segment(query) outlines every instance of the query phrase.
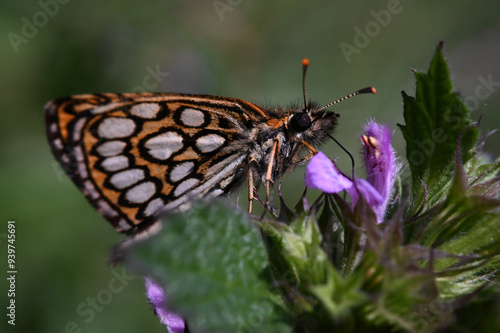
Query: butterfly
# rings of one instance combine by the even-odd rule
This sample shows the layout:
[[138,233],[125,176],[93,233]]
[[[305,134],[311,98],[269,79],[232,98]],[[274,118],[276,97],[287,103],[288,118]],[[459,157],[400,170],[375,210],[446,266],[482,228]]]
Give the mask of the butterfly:
[[[248,181],[249,212],[254,198],[254,187],[261,183],[265,184],[268,199],[271,185],[296,166],[306,161],[316,153],[315,149],[335,128],[340,115],[325,109],[347,98],[364,93],[375,93],[375,88],[365,88],[322,107],[315,103],[307,103],[305,91],[305,76],[309,61],[303,59],[303,83],[304,105],[285,109],[280,107],[261,107],[241,99],[202,95],[159,93],[108,93],[75,95],[50,101],[45,107],[48,141],[57,160],[68,175],[91,203],[119,232],[134,234],[156,223],[161,213],[186,208],[194,199],[214,197],[228,194],[244,182]],[[306,148],[308,155],[301,153]]]

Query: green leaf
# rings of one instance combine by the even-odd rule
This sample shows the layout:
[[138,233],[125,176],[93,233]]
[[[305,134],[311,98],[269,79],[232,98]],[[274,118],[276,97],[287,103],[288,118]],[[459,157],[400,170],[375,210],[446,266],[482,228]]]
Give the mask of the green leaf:
[[[498,189],[498,179],[494,177],[498,169],[498,165],[489,165],[485,168],[478,166],[467,173],[465,168],[461,164],[457,154],[456,159],[454,177],[449,190],[443,202],[435,207],[432,216],[432,221],[427,224],[424,234],[423,243],[431,247],[436,247],[446,243],[449,244],[454,243],[458,244],[453,248],[441,248],[450,253],[457,254],[477,252],[477,249],[500,242],[500,234],[496,233],[495,226],[500,216],[495,210],[500,207],[500,199],[498,199],[498,193],[490,189]],[[472,237],[471,232],[478,232],[484,223],[483,237]],[[473,184],[471,188],[469,177],[473,177]],[[483,170],[479,177],[477,169]],[[474,246],[467,246],[466,243]]]
[[350,316],[353,308],[361,303],[365,301],[365,297],[359,289],[360,285],[359,280],[361,280],[351,276],[345,278],[341,277],[339,273],[332,265],[328,265],[326,282],[323,284],[318,284],[310,287],[311,293],[317,297],[333,321],[340,321]]
[[[433,264],[437,272],[443,272],[442,277],[437,280],[442,298],[458,297],[473,292],[480,286],[489,280],[489,272],[498,269],[498,260],[490,260],[500,255],[500,231],[498,227],[500,202],[498,198],[498,179],[494,178],[498,168],[495,164],[486,164],[486,168],[478,166],[466,172],[457,155],[454,179],[445,200],[434,208],[431,215],[431,219],[424,230],[422,244],[439,250],[452,256],[436,259]],[[474,185],[470,188],[469,177],[472,177]],[[495,193],[492,189],[497,189]]]
[[266,270],[267,258],[263,244],[253,224],[244,213],[229,208],[219,202],[208,204],[197,204],[188,212],[168,216],[159,234],[132,247],[127,255],[128,263],[161,281],[167,293],[168,302],[172,309],[186,318],[193,332],[290,332],[291,328],[282,322],[283,315],[279,308],[279,297],[272,293],[263,277],[270,279]]
[[428,206],[439,201],[442,195],[450,185],[453,177],[453,171],[454,155],[460,138],[462,153],[461,159],[464,164],[474,156],[474,148],[478,134],[477,128],[473,126],[467,126],[471,123],[469,111],[457,94],[452,91],[452,84],[448,67],[442,51],[443,44],[440,43],[436,50],[427,74],[415,71],[416,82],[416,96],[412,97],[403,92],[405,125],[399,125],[406,142],[406,155],[409,162],[412,178],[413,207],[411,213],[415,213],[427,197]]
[[274,279],[279,285],[284,296],[291,305],[292,311],[296,313],[308,312],[312,311],[312,303],[305,298],[293,296],[288,298],[286,294],[289,293],[289,288],[296,288],[300,292],[305,292],[310,284],[323,283],[327,267],[328,257],[321,247],[321,235],[317,224],[314,215],[307,215],[303,212],[289,225],[282,223],[265,220],[258,222],[263,231],[267,247],[270,264],[270,268]]
[[283,298],[289,310],[295,317],[295,331],[300,332],[314,332],[331,331],[334,327],[338,328],[351,322],[350,311],[364,299],[362,294],[359,290],[359,279],[343,278],[330,262],[324,248],[326,244],[322,242],[322,237],[314,214],[310,211],[301,214],[289,225],[266,220],[258,222],[264,233],[275,285],[279,286]]
[[291,278],[293,277],[293,283],[305,284],[323,281],[325,273],[327,257],[325,253],[321,248],[321,236],[320,231],[315,219],[314,215],[307,215],[303,213],[296,218],[290,225],[268,221],[262,221],[258,222],[264,233],[271,263],[271,269],[277,271],[281,275],[285,274]]

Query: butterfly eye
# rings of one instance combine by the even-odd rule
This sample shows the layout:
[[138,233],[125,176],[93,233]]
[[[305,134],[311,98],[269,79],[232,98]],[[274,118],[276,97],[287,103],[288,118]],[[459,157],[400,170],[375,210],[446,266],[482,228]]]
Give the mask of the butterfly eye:
[[297,132],[302,132],[306,130],[310,127],[311,123],[311,119],[309,115],[305,112],[295,114],[290,120],[291,129]]

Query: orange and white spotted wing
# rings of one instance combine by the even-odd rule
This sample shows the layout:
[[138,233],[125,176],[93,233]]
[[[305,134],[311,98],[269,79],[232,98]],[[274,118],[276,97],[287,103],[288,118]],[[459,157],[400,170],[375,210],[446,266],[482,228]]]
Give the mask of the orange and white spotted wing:
[[133,233],[155,222],[157,213],[181,207],[194,197],[223,195],[245,178],[248,167],[248,143],[255,141],[254,125],[266,121],[266,114],[256,105],[237,99],[198,95],[144,93],[140,94],[97,94],[77,95],[49,102],[46,106],[47,131],[51,147],[57,159],[74,182],[102,215],[120,232]]

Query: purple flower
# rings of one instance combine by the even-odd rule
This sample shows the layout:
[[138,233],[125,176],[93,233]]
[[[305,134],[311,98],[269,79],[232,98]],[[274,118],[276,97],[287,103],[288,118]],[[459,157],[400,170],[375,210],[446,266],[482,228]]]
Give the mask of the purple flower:
[[363,154],[365,165],[367,172],[367,179],[355,179],[352,181],[340,173],[336,167],[325,154],[320,152],[313,157],[306,168],[305,182],[307,187],[321,190],[327,193],[337,193],[345,189],[350,196],[353,207],[356,205],[360,194],[366,200],[376,215],[379,224],[383,221],[384,216],[398,169],[394,150],[390,143],[391,139],[390,131],[388,126],[383,126],[373,121],[369,121],[364,128],[364,133],[361,137],[361,141],[364,147]]
[[306,169],[305,182],[307,187],[315,189],[319,189],[327,193],[336,193],[346,189],[352,187],[352,181],[340,173],[336,167],[324,153],[318,152],[309,162]]
[[361,136],[361,140],[364,147],[364,160],[367,173],[367,180],[381,196],[382,200],[380,204],[372,207],[378,218],[379,224],[383,219],[393,185],[398,171],[398,167],[396,161],[395,152],[391,144],[391,135],[389,127],[378,124],[372,120],[364,127],[365,134]]
[[155,311],[155,313],[159,318],[161,323],[165,325],[170,333],[183,333],[185,329],[184,321],[181,317],[167,309],[165,295],[162,287],[158,284],[151,278],[145,278],[146,293],[149,300]]

